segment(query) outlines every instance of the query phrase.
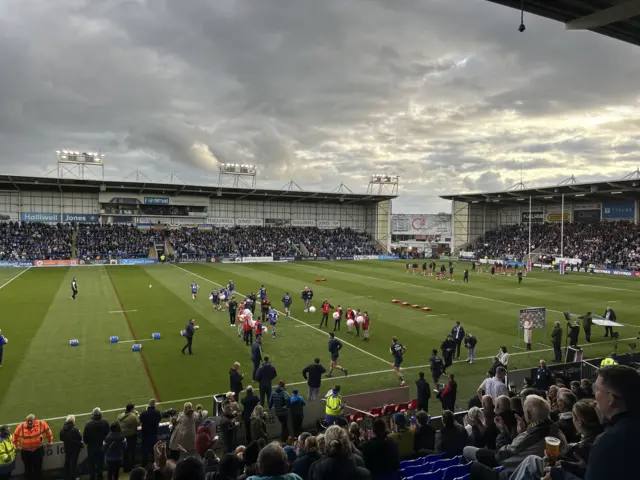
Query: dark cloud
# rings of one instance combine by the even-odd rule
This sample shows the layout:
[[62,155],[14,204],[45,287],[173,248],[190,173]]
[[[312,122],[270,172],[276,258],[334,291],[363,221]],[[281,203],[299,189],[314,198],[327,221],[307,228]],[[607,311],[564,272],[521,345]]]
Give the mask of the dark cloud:
[[189,182],[216,182],[218,162],[255,163],[260,167],[259,185],[279,188],[292,178],[306,189],[331,189],[343,182],[355,191],[364,191],[369,175],[383,171],[401,175],[401,194],[393,211],[449,211],[448,203],[438,200],[436,195],[464,191],[500,190],[517,182],[522,172],[527,184],[557,183],[573,173],[582,178],[620,175],[635,168],[633,161],[640,152],[638,94],[640,49],[588,32],[566,32],[561,24],[527,15],[527,32],[518,34],[518,12],[479,0],[390,2],[383,0],[216,0],[122,0],[118,2],[79,0],[13,0],[0,4],[0,59],[3,69],[0,85],[0,156],[3,172],[42,175],[51,169],[56,148],[99,149],[108,153],[107,174],[118,179],[139,169],[154,181],[172,173]]

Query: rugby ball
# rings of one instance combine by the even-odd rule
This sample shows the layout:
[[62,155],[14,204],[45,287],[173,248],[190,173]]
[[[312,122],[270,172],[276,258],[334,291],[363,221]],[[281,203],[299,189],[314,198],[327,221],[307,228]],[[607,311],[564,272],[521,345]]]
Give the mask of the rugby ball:
[[359,316],[356,318],[356,322],[359,324],[363,324],[364,320],[363,316]]
[[338,320],[340,318],[340,314],[338,312],[334,312],[333,315],[334,320]]
[[149,288],[152,288],[152,285],[150,283]]
[[213,295],[209,295],[209,297],[208,297],[210,301],[213,300]]
[[252,315],[250,309],[245,309],[243,312],[245,316],[249,316]]
[[196,330],[198,330],[200,327],[197,325],[195,325],[194,328]]
[[267,328],[268,327],[264,326],[262,328],[263,333],[266,333],[267,332]]
[[346,321],[347,325],[347,326],[352,327],[354,325],[354,321],[351,319],[350,319]]
[[311,306],[309,309],[309,310],[311,313],[315,313],[316,309],[314,306]]
[[224,295],[220,295],[220,297],[221,301],[225,301],[226,300],[226,296]]

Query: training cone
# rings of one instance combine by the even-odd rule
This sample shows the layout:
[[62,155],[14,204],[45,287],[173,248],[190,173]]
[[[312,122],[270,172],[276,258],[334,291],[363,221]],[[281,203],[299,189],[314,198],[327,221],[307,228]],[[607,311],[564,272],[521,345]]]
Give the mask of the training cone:
[[69,341],[69,346],[70,346],[74,347],[79,346],[79,340],[77,339],[73,339]]
[[391,302],[395,304],[400,303],[400,301],[396,299],[393,299]]
[[153,332],[152,337],[153,340],[157,340],[161,338],[161,337],[160,333],[154,333]]
[[428,307],[423,307],[422,310],[426,312],[428,311],[432,311],[432,309]]
[[420,308],[420,305],[412,305],[412,308],[416,309]]
[[402,302],[402,306],[407,306],[410,304],[407,302]]
[[142,345],[140,344],[133,344],[132,349],[133,352],[140,352],[142,349]]
[[119,337],[117,336],[111,336],[110,339],[110,343],[114,344],[119,342]]

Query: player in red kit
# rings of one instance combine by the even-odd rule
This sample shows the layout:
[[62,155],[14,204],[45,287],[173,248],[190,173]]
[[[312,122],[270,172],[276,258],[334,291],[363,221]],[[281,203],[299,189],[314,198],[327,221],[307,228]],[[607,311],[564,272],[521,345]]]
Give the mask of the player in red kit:
[[[342,319],[343,311],[340,305],[337,305],[337,306],[334,313],[334,332],[337,331],[335,330],[340,331],[340,324]],[[335,317],[336,312],[338,315],[336,319]]]
[[366,310],[363,314],[364,321],[362,327],[363,328],[363,332],[364,342],[367,343],[369,342],[370,332],[370,319],[369,315],[367,311]]
[[334,308],[333,307],[328,301],[329,300],[325,299],[321,307],[322,314],[321,321],[319,327],[320,328],[322,328],[323,324],[328,327],[328,320],[330,309]]

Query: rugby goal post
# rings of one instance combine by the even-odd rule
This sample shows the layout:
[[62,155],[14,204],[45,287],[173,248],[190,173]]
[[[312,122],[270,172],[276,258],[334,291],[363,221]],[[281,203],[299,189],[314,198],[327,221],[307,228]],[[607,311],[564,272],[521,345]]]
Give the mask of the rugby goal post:
[[517,325],[517,338],[518,340],[517,345],[511,345],[515,348],[523,350],[526,348],[521,345],[524,343],[524,328],[525,322],[530,321],[532,325],[532,330],[542,330],[544,333],[544,342],[535,342],[548,348],[546,330],[546,307],[531,307],[520,310]]

